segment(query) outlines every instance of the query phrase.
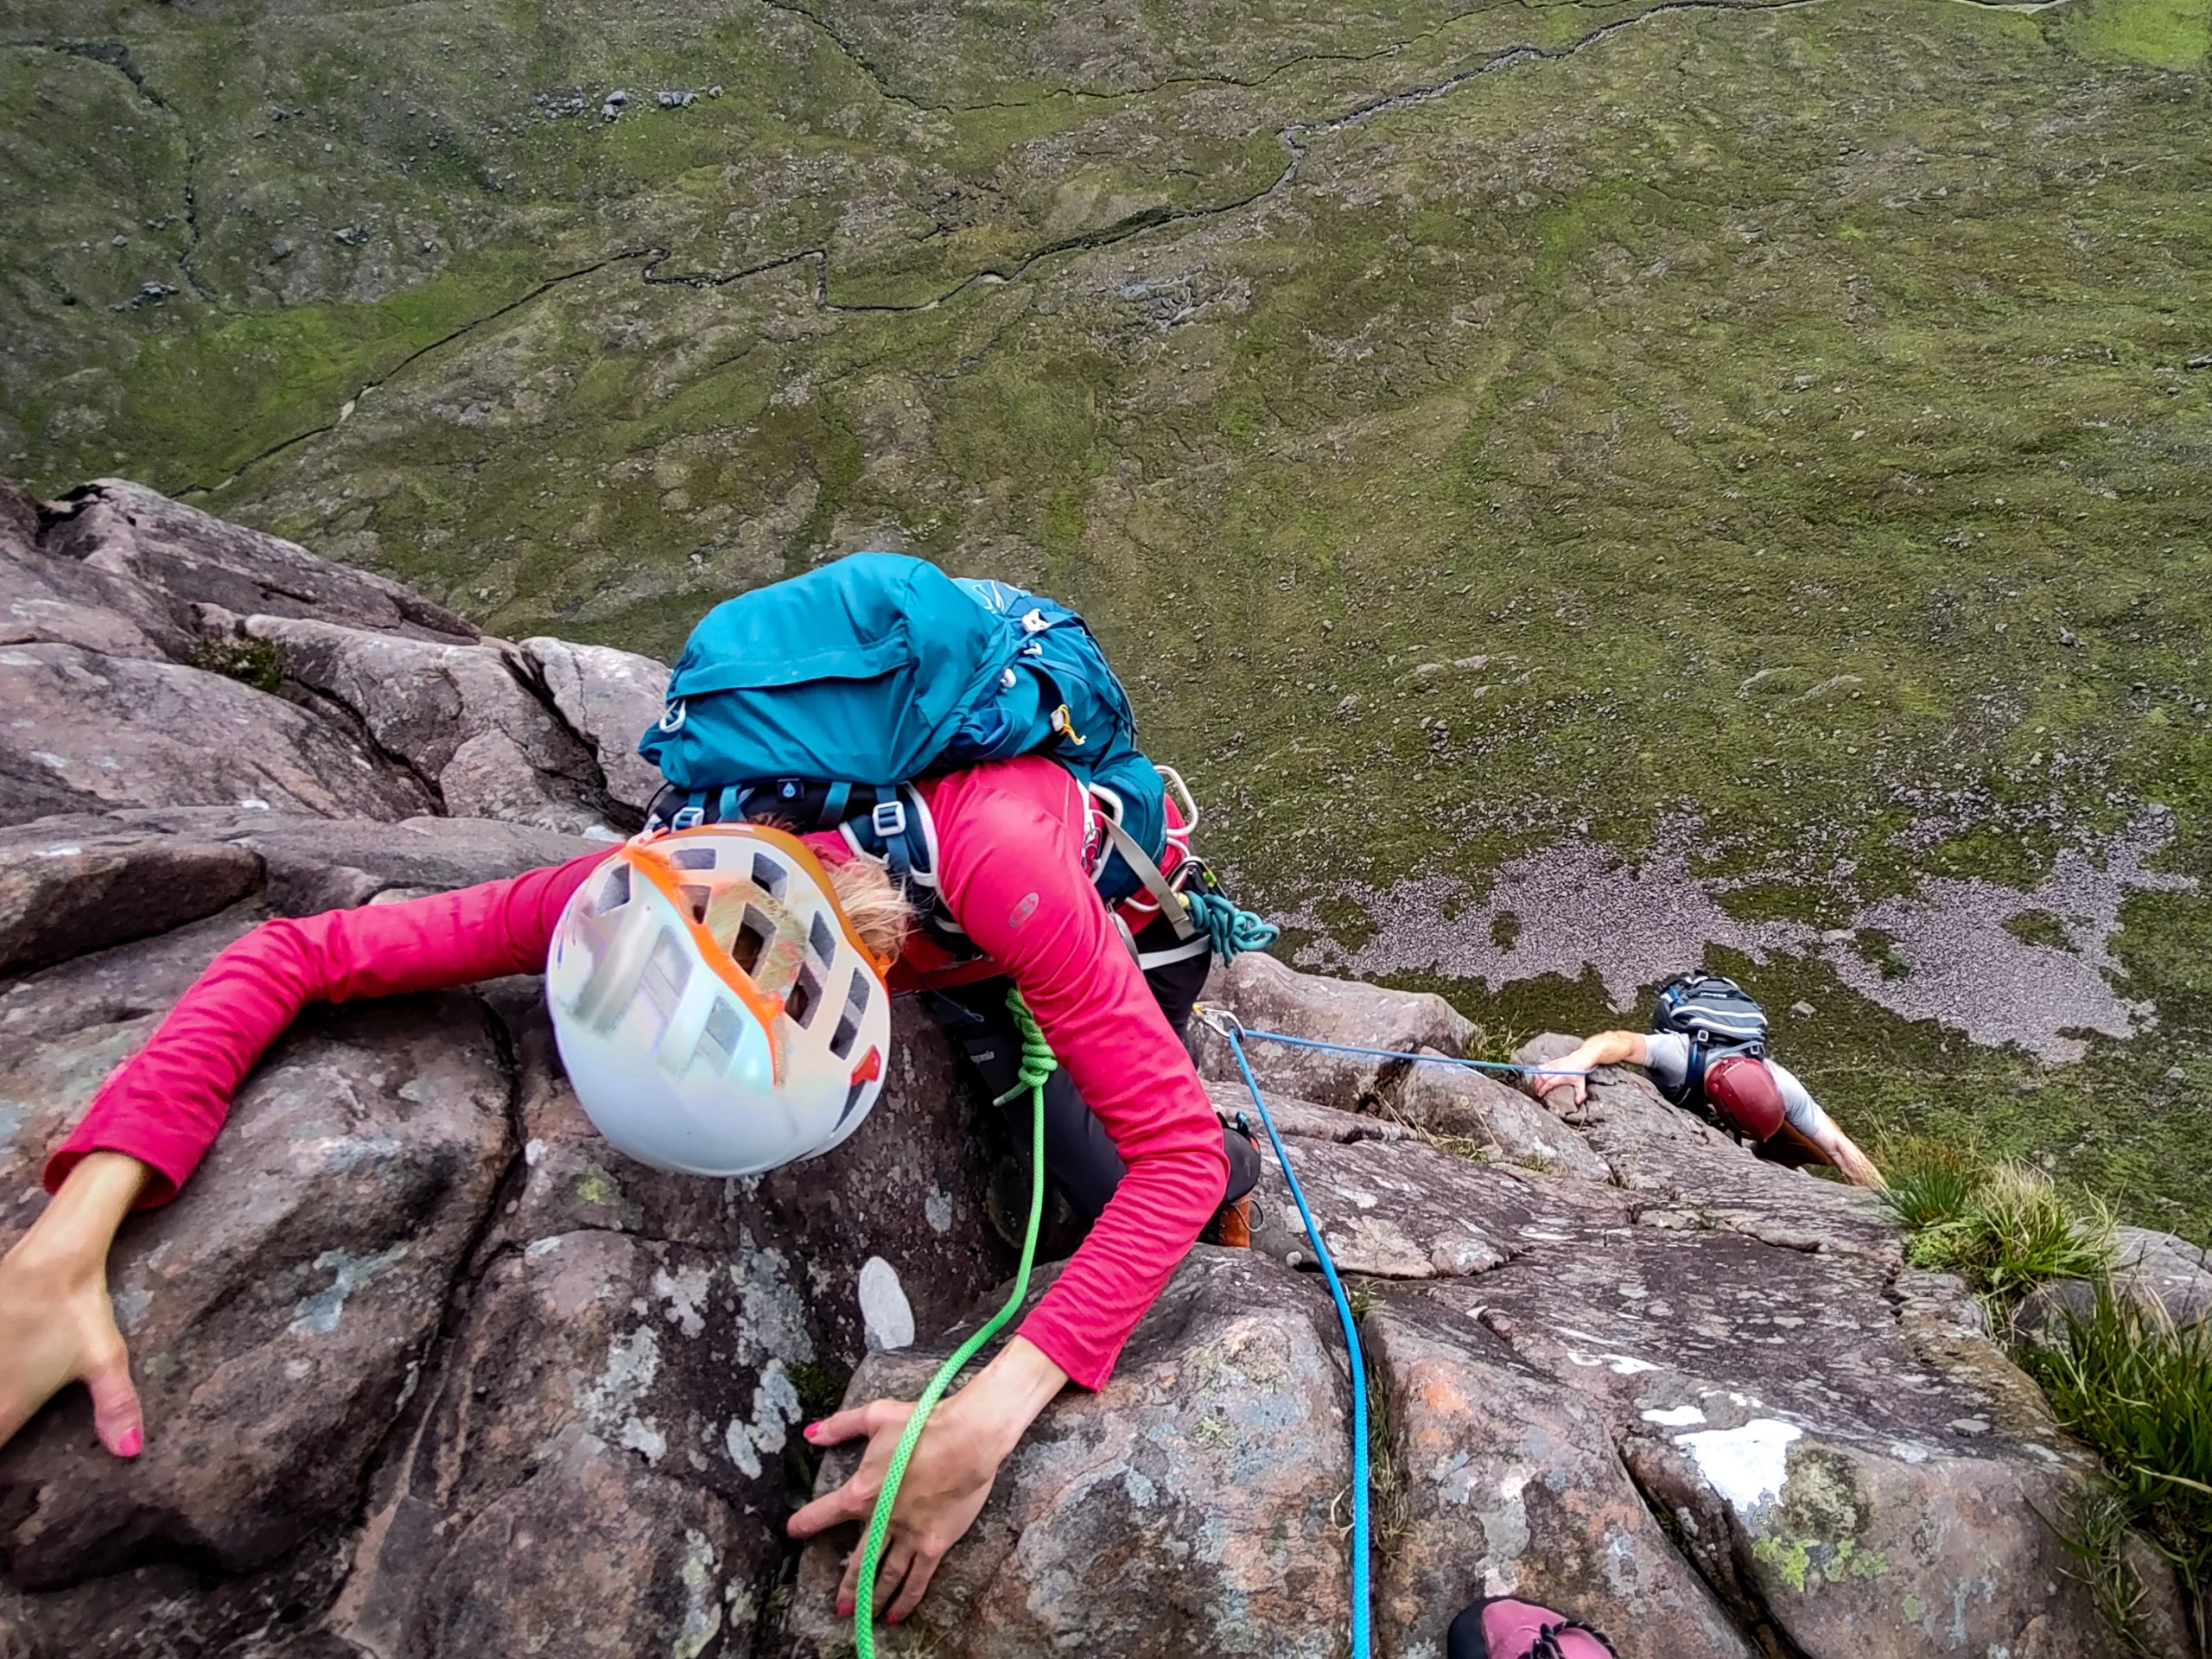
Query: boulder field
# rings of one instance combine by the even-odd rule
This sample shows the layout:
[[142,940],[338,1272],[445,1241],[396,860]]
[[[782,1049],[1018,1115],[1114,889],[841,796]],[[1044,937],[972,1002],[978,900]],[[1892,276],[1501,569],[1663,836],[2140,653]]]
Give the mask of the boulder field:
[[[315,1012],[271,1052],[185,1193],[124,1227],[111,1281],[149,1418],[147,1452],[127,1465],[101,1452],[74,1390],[0,1452],[0,1656],[825,1658],[850,1646],[829,1600],[849,1536],[795,1550],[781,1519],[853,1462],[807,1452],[795,1427],[844,1401],[912,1393],[1011,1268],[981,1201],[1005,1146],[920,1010],[900,1003],[894,1074],[867,1130],[820,1161],[753,1180],[683,1180],[629,1165],[595,1140],[562,1076],[536,980]],[[1376,1641],[1390,1659],[1439,1659],[1450,1617],[1475,1596],[1512,1591],[1572,1606],[1635,1656],[2089,1659],[2117,1645],[2051,1523],[2095,1477],[1955,1280],[1912,1269],[1878,1199],[1757,1159],[1667,1106],[1637,1074],[1601,1074],[1573,1122],[1474,1071],[1300,1050],[1251,1039],[1246,1048],[1361,1317],[1374,1402]],[[574,855],[636,827],[654,782],[630,747],[658,706],[663,666],[604,646],[494,639],[403,588],[114,480],[46,505],[0,487],[0,1244],[38,1213],[40,1166],[99,1084],[219,949],[264,918],[415,897]],[[1340,1335],[1279,1169],[1269,1163],[1250,1251],[1195,1249],[1098,1394],[1070,1393],[1038,1422],[915,1618],[882,1650],[952,1659],[1035,1654],[1337,1656],[1346,1624],[1350,1388]],[[1451,1058],[1471,1029],[1442,999],[1301,974],[1256,955],[1216,976],[1212,1000],[1249,1027]],[[2131,1234],[2136,1258],[2173,1295],[2202,1289],[2203,1258],[2176,1241]],[[1193,1047],[1221,1111],[1250,1109],[1227,1039],[1203,1028]],[[2196,1656],[2153,1573],[2147,1624],[2166,1659]]]

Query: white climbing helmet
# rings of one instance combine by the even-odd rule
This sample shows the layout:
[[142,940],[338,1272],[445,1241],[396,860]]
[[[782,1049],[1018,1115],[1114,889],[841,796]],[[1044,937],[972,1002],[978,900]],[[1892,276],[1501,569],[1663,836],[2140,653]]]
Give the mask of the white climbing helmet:
[[671,832],[622,846],[574,893],[555,929],[546,970],[547,994],[559,1050],[581,1105],[606,1140],[631,1158],[664,1170],[717,1177],[754,1173],[827,1152],[860,1127],[881,1090],[891,1028],[883,963],[870,955],[844,915],[820,862],[796,837],[765,826],[739,823]]

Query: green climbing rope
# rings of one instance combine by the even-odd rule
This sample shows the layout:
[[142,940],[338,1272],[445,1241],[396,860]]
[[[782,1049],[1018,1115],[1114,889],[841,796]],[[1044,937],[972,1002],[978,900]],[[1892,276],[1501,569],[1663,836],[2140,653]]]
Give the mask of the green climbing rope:
[[859,1659],[874,1659],[874,1599],[877,1575],[899,1487],[912,1456],[934,1406],[971,1358],[1000,1332],[1019,1309],[1026,1294],[1040,1227],[1044,1185],[1044,1085],[1058,1064],[1017,989],[1008,989],[1007,1004],[1022,1039],[1018,1081],[995,1104],[1013,1100],[1026,1088],[1033,1092],[1032,1194],[1027,1232],[1012,1295],[988,1323],[959,1346],[934,1375],[919,1396],[895,1448],[866,1535],[855,1607],[855,1640]]

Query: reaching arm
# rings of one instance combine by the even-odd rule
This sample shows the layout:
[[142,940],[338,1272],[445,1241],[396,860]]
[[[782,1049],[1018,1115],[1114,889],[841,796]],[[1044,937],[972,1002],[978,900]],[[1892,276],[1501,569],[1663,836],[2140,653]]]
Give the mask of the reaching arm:
[[1789,1126],[1853,1185],[1885,1190],[1886,1181],[1872,1161],[1848,1138],[1822,1109],[1800,1079],[1779,1064],[1769,1062],[1783,1099]]
[[[1229,1173],[1217,1122],[1193,1067],[1084,874],[1071,817],[1072,779],[1041,760],[981,769],[945,780],[932,798],[942,846],[941,891],[971,938],[1013,976],[1055,1053],[1115,1142],[1127,1172],[1090,1233],[1004,1351],[934,1414],[918,1443],[894,1514],[876,1599],[895,1623],[919,1601],[941,1557],[964,1534],[988,1497],[1001,1462],[1068,1379],[1094,1389],[1104,1382],[1123,1344],[1221,1201]],[[823,1446],[867,1434],[871,1444],[855,1476],[791,1517],[790,1531],[802,1537],[869,1513],[909,1405],[880,1400],[809,1427],[808,1440]],[[860,1563],[855,1551],[839,1594],[841,1614],[852,1611]]]
[[1552,1110],[1561,1109],[1553,1097],[1559,1090],[1572,1090],[1572,1105],[1580,1106],[1586,1098],[1586,1073],[1596,1066],[1621,1064],[1645,1065],[1648,1052],[1644,1034],[1624,1030],[1611,1030],[1589,1037],[1570,1052],[1546,1064],[1528,1077],[1529,1090]]
[[1,1261],[0,1264],[0,1444],[4,1444],[51,1396],[73,1382],[84,1382],[92,1395],[95,1433],[111,1454],[133,1458],[143,1447],[143,1417],[106,1286],[105,1261],[113,1236],[149,1179],[147,1166],[120,1154],[101,1152],[80,1160],[34,1224]]
[[99,1440],[118,1456],[135,1456],[144,1443],[142,1414],[106,1290],[105,1262],[118,1228],[131,1208],[168,1202],[192,1173],[222,1125],[237,1085],[304,1004],[429,989],[542,968],[552,926],[569,895],[604,852],[457,893],[264,925],[224,950],[177,1004],[143,1051],[115,1071],[44,1170],[51,1202],[0,1262],[0,1443],[4,1443],[52,1395],[75,1381],[88,1385]]
[[[1112,1140],[1128,1171],[1085,1241],[1022,1325],[1022,1332],[1087,1389],[1103,1384],[1124,1343],[1220,1203],[1229,1174],[1217,1120],[1186,1051],[1172,1029],[1083,868],[1081,849],[1065,810],[1055,811],[995,779],[994,767],[938,791],[945,894],[973,939],[1013,976],[1061,1065]],[[1022,782],[1039,778],[1072,800],[1073,783],[1050,763],[1037,763]]]
[[144,1207],[173,1198],[219,1133],[238,1084],[304,1006],[450,987],[510,974],[542,972],[553,925],[569,896],[606,853],[599,852],[515,878],[386,906],[372,906],[264,924],[221,952],[168,1014],[147,1046],[111,1075],[72,1134],[48,1159],[44,1185],[56,1192],[82,1157],[98,1149],[124,1153],[150,1172],[136,1202]]

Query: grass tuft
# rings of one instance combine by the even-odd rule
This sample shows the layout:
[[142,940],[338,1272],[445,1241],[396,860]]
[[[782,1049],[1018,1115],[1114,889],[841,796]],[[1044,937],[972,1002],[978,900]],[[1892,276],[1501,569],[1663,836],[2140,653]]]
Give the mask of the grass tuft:
[[267,694],[276,694],[282,682],[284,666],[279,648],[270,641],[247,638],[210,638],[195,642],[187,656],[188,665],[230,678]]
[[2112,1484],[2084,1494],[2063,1538],[2084,1564],[2083,1577],[2129,1653],[2148,1653],[2141,1623],[2146,1593],[2127,1551],[2130,1535],[2140,1535],[2175,1567],[2200,1645],[2206,1640],[2212,1580],[2212,1322],[2176,1325],[2163,1308],[2114,1292],[2113,1216],[2099,1198],[2063,1197],[2042,1172],[2015,1162],[1985,1163],[1973,1152],[1929,1142],[1908,1142],[1891,1151],[1887,1201],[1908,1230],[1907,1258],[1915,1266],[1961,1274],[2006,1333],[2023,1298],[2037,1286],[2068,1278],[2094,1282],[2097,1295],[2088,1314],[2064,1307],[2061,1330],[2032,1344],[2015,1344],[2015,1357],[2043,1389],[2060,1424],[2101,1456]]
[[[2212,1324],[2202,1319],[2177,1326],[2159,1306],[2119,1296],[2104,1285],[2086,1316],[2068,1309],[2060,1341],[2022,1354],[2022,1363],[2043,1387],[2061,1424],[2101,1454],[2112,1478],[2115,1512],[2172,1563],[2192,1604],[2191,1615],[2200,1643],[2207,1635],[2208,1593],[2212,1593]],[[2099,1526],[2085,1527],[2076,1549],[2116,1537],[2110,1512]],[[2109,1546],[2091,1558],[2109,1563],[2116,1551]]]
[[2060,1280],[2101,1280],[2113,1265],[2114,1217],[2101,1199],[2089,1195],[2073,1200],[2060,1195],[2047,1175],[2028,1166],[2009,1162],[1978,1169],[1966,1157],[1940,1151],[1905,1156],[1892,1170],[1888,1200],[1910,1230],[1907,1258],[1915,1267],[1955,1273],[1966,1280],[1999,1319],[2006,1323],[2024,1297],[2040,1285]]

